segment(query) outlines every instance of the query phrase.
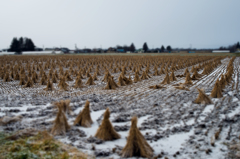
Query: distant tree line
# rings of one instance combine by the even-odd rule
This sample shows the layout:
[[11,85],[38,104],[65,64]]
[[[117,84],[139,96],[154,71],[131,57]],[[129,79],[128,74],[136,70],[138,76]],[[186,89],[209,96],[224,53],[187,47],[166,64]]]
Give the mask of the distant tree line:
[[135,52],[136,49],[134,44],[133,43],[129,46],[125,45],[123,46],[117,45],[116,48],[117,50],[122,49],[125,51],[123,52],[129,52],[127,51],[134,52]]
[[[170,45],[165,48],[162,44],[161,48],[149,49],[149,48],[146,42],[143,44],[142,50],[145,52],[166,52],[164,51],[170,52],[172,51],[172,47]],[[129,46],[126,45],[122,46],[118,45],[116,46],[116,50],[117,52],[121,52],[122,49],[124,52],[130,52],[128,51],[133,52],[137,51],[136,50],[134,43],[133,43]],[[112,47],[109,48],[112,49]]]
[[[169,52],[173,51],[172,50],[172,47],[170,45],[166,47],[166,50],[165,48],[162,44],[161,48],[157,48],[153,49],[153,51],[158,52],[165,52],[167,50]],[[149,52],[149,49],[147,44],[146,41],[143,45],[143,48],[144,52]]]
[[[155,48],[149,49],[149,48],[146,42],[145,42],[140,50],[137,50],[133,42],[130,46],[125,45],[123,46],[118,45],[115,47],[109,47],[108,49],[96,48],[93,49],[87,48],[79,50],[79,49],[74,51],[74,52],[79,53],[83,52],[84,53],[93,52],[97,52],[102,53],[110,51],[117,52],[135,52],[142,51],[146,53],[150,53],[152,52],[156,53],[161,52],[182,51],[190,51],[203,50],[201,51],[207,50],[207,51],[212,50],[214,49],[206,49],[186,48],[177,48],[171,49],[173,48],[169,45],[165,48],[162,44],[161,48]],[[36,50],[35,46],[33,42],[30,38],[26,38],[20,37],[19,39],[15,37],[12,41],[10,47],[11,48],[6,50],[8,51],[20,53],[24,51],[34,51]],[[222,46],[217,49],[221,50],[228,50],[231,52],[235,52],[240,49],[240,45],[239,42],[236,43],[227,47],[224,47]],[[67,50],[64,52],[69,52],[71,51],[67,48],[62,48],[59,50]],[[37,51],[43,51],[41,50],[43,49],[39,50]]]
[[26,38],[20,37],[18,40],[16,37],[14,38],[13,39],[10,46],[10,51],[20,53],[23,51],[35,51],[35,46],[33,42],[30,38]]
[[236,44],[231,45],[227,47],[224,47],[222,46],[218,49],[221,50],[230,50],[230,52],[234,52],[238,50],[236,49],[240,49],[240,45],[238,41]]

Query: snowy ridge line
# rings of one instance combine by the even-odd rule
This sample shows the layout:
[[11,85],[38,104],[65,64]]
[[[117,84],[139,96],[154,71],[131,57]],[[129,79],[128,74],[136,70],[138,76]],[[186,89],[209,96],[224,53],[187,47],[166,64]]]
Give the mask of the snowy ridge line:
[[[225,66],[222,67],[221,70],[218,70],[219,72],[215,72],[214,75],[211,77],[211,81],[209,82],[208,87],[209,87],[210,85],[214,85],[215,84],[215,82],[217,79],[220,79],[221,76],[221,73],[220,72],[222,72],[222,70],[224,70],[225,69]],[[213,82],[214,82],[214,83]],[[213,83],[213,84],[212,84]]]
[[209,77],[210,79],[213,78],[213,79],[215,78],[210,76],[213,75],[219,72],[220,70],[221,72],[221,69],[225,66],[223,65],[222,65],[216,69],[211,73],[210,74],[203,77],[202,82],[194,86],[199,87],[204,87],[201,85],[205,85],[209,83]]
[[[219,71],[220,68],[218,67],[214,69],[214,71],[211,72],[209,75],[206,75],[202,77],[201,80],[198,81],[198,82],[194,83],[197,84],[198,87],[200,84],[203,84],[207,80],[206,78],[209,78],[211,74],[215,73],[215,72]],[[225,67],[225,65],[227,65],[227,64],[223,64],[226,63],[226,59],[224,59],[222,60],[222,63],[220,67],[222,68],[222,67]],[[201,82],[201,83],[198,84],[198,82]],[[228,60],[229,61],[229,60]],[[201,81],[202,81],[202,82]]]
[[[214,72],[219,71],[219,68],[218,68],[216,69],[209,75],[205,75],[203,78],[199,79],[196,83],[201,82],[200,84],[204,83],[200,81],[204,80],[202,79],[206,79],[205,80],[204,82],[205,82],[207,78],[214,78],[209,76]],[[180,94],[181,92],[181,91],[176,89],[176,91],[174,93],[176,96]],[[196,87],[193,83],[192,87],[191,85],[190,88]],[[165,98],[165,101],[167,98],[169,97]],[[169,96],[171,94],[170,92]],[[223,67],[225,66],[220,66]],[[208,82],[208,81],[207,80],[207,82]],[[197,84],[197,86],[198,86],[198,85]]]

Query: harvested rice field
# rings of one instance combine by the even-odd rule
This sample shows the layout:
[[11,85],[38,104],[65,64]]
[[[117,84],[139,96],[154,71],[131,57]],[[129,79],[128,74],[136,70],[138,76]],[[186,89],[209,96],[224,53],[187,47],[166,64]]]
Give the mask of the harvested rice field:
[[[62,55],[58,56],[0,56],[0,131],[6,134],[11,134],[24,131],[24,135],[31,135],[31,132],[43,132],[52,137],[50,141],[59,142],[68,145],[87,155],[82,155],[82,158],[194,158],[202,159],[211,158],[235,158],[240,157],[240,102],[239,89],[240,57],[216,56],[122,56],[115,55],[101,56],[81,56]],[[71,151],[67,151],[62,154],[67,158],[74,158],[75,154]],[[35,154],[35,158],[45,158],[39,154]],[[14,148],[14,152],[21,151]],[[12,136],[10,140],[16,140]],[[0,141],[4,138],[0,136]]]

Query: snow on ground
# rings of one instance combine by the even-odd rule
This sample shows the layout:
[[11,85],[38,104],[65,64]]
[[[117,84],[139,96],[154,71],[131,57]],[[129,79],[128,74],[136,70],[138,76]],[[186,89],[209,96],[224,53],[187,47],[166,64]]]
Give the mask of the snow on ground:
[[181,133],[172,135],[167,138],[161,139],[163,140],[159,140],[156,142],[155,142],[149,144],[153,147],[156,154],[160,154],[163,150],[164,151],[169,153],[169,155],[173,155],[175,153],[180,150],[180,149],[187,140],[188,139],[190,135],[192,135],[194,131],[192,129],[190,132],[186,133]]
[[[232,112],[228,114],[226,115],[231,118],[232,117],[233,117],[238,114],[240,114],[240,102],[238,102],[238,107],[234,110],[232,110]],[[234,101],[235,101],[235,100],[234,99]]]
[[[56,116],[56,109],[52,103],[63,99],[71,99],[71,107],[73,111],[72,115],[67,115],[68,121],[72,127],[69,133],[64,136],[56,136],[57,139],[65,143],[72,144],[84,152],[90,153],[102,158],[121,158],[117,152],[112,152],[112,148],[123,148],[126,144],[132,117],[138,115],[138,128],[154,150],[155,157],[160,154],[164,157],[173,158],[225,158],[227,153],[227,149],[224,143],[238,138],[240,123],[240,102],[238,96],[238,90],[234,89],[229,84],[223,91],[223,98],[217,99],[212,99],[213,104],[207,105],[196,104],[193,102],[196,98],[198,93],[195,87],[205,88],[207,96],[210,94],[215,82],[220,75],[226,71],[226,67],[230,59],[226,57],[219,66],[209,75],[205,75],[199,80],[195,82],[193,86],[189,87],[190,91],[180,90],[174,88],[171,84],[184,83],[185,78],[178,78],[178,81],[167,85],[165,89],[155,90],[147,88],[151,85],[159,84],[164,79],[165,75],[155,76],[149,79],[127,86],[121,87],[116,91],[102,89],[106,83],[100,81],[96,81],[96,85],[78,90],[72,89],[67,93],[60,92],[56,97],[50,93],[44,94],[39,97],[34,95],[36,90],[40,92],[45,87],[39,85],[31,89],[18,89],[14,87],[15,95],[13,92],[0,94],[1,101],[0,106],[0,117],[6,115],[10,116],[21,115],[24,117],[22,121],[6,127],[0,126],[0,130],[8,131],[22,129],[25,127],[33,127],[42,130],[46,129],[50,130],[52,126],[52,122]],[[111,113],[110,120],[121,136],[119,140],[101,142],[99,143],[95,141],[91,142],[87,140],[94,136],[102,120],[105,111],[108,106]],[[78,127],[73,125],[75,118],[84,107],[86,100],[90,102],[91,115],[93,122],[90,128]],[[211,146],[211,137],[222,127],[219,139],[215,141],[215,146]],[[236,85],[239,78],[237,71],[240,69],[235,69],[235,76],[234,80]],[[7,84],[1,81],[0,92],[6,92],[2,86]],[[239,67],[240,58],[236,58],[234,62]],[[182,74],[185,69],[176,71],[175,75]],[[101,152],[109,152],[104,156],[98,156]],[[119,74],[113,74],[116,80]],[[10,82],[15,86],[17,82]],[[91,150],[93,145],[96,150]],[[79,93],[75,97],[73,93]],[[102,79],[103,75],[97,78]],[[135,78],[132,74],[130,78]],[[84,84],[87,79],[83,79]],[[24,93],[24,97],[20,96]],[[199,73],[203,72],[200,69]]]
[[101,111],[93,112],[91,114],[91,118],[92,116],[93,123],[90,128],[81,128],[81,130],[85,131],[85,132],[87,135],[87,137],[94,136],[96,133],[99,126],[97,122],[97,119],[106,111],[104,110],[99,110]]

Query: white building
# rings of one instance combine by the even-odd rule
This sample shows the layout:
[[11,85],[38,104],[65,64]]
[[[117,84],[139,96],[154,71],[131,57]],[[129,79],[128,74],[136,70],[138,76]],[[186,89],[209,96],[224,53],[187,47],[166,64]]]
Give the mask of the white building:
[[230,53],[230,50],[213,50],[212,53]]
[[[59,54],[63,54],[63,52],[61,51],[34,51],[30,52],[32,51],[28,51],[26,52],[22,52],[22,54],[17,54],[20,55],[50,55]],[[0,52],[0,55],[15,55],[15,52]]]

